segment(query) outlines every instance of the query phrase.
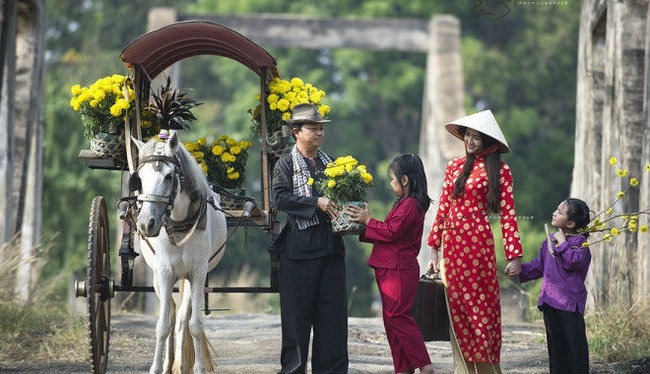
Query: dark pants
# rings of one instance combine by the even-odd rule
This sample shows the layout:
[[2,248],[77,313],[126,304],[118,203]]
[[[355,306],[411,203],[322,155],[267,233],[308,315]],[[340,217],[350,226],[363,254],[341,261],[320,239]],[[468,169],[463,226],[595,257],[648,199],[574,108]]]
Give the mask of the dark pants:
[[312,373],[347,373],[348,367],[347,330],[347,306],[345,268],[345,258],[341,256],[333,256],[302,260],[292,260],[281,255],[279,273],[279,291],[281,310],[282,334],[281,373],[305,373],[309,347],[310,333],[313,328],[313,340],[311,361]]
[[545,322],[551,374],[564,374],[568,373],[575,374],[589,374],[589,358],[588,345],[586,335],[584,318],[582,314],[577,311],[571,312],[559,310],[544,304],[542,308]]

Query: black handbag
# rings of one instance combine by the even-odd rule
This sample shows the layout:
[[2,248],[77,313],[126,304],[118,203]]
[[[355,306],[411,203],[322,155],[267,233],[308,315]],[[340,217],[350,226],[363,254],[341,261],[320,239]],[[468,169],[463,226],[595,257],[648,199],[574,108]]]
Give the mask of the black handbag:
[[415,301],[411,311],[411,315],[415,320],[421,332],[424,341],[450,341],[450,327],[445,292],[445,287],[438,273],[434,273],[432,269],[420,277]]

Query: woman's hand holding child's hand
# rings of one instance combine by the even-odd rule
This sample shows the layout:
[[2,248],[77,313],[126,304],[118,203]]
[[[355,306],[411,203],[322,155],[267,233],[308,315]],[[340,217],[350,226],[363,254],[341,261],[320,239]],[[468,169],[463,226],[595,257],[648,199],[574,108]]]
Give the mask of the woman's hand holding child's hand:
[[505,273],[508,275],[509,279],[513,279],[516,277],[518,277],[521,272],[521,257],[517,257],[510,260],[509,260],[505,268]]
[[363,208],[351,205],[347,205],[345,209],[345,213],[349,215],[352,221],[360,223],[367,225],[370,218],[372,218],[368,209],[368,205],[369,204],[365,203]]

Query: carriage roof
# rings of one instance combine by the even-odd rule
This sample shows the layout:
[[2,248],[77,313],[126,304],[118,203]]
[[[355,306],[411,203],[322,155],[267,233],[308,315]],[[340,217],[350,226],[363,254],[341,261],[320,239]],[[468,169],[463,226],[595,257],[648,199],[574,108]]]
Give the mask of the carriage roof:
[[200,55],[213,55],[222,56],[237,61],[252,70],[263,79],[267,72],[273,77],[279,76],[276,60],[263,48],[234,30],[225,27],[208,21],[182,21],[165,26],[142,35],[126,46],[119,57],[129,69],[133,70],[136,65],[140,67],[150,80],[154,78],[174,63],[189,57]]

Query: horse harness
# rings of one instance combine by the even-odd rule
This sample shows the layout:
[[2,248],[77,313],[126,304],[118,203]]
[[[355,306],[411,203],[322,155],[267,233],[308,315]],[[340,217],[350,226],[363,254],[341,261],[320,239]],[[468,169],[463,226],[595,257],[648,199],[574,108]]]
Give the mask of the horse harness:
[[[169,196],[164,196],[153,194],[139,194],[135,197],[121,198],[120,201],[129,200],[135,200],[139,202],[163,203],[166,204],[166,212],[163,218],[163,224],[166,230],[171,244],[175,246],[181,246],[189,239],[196,229],[206,229],[207,219],[207,206],[208,204],[216,210],[221,211],[225,213],[225,211],[216,205],[213,196],[207,197],[197,191],[192,184],[183,174],[180,166],[180,162],[177,157],[164,155],[159,151],[155,150],[156,154],[146,156],[141,159],[138,167],[135,172],[130,175],[128,183],[129,190],[133,192],[142,190],[142,183],[138,173],[141,167],[148,163],[154,163],[154,170],[161,170],[160,162],[166,162],[174,165],[172,188],[171,192]],[[173,208],[173,205],[179,183],[182,190],[186,190],[190,191],[190,199],[192,202],[190,206],[190,211],[194,210],[194,214],[183,220],[178,221],[171,219],[170,215]],[[135,225],[137,232],[146,242],[155,256],[155,250],[145,235],[140,232],[139,228]],[[208,262],[218,255],[225,247],[228,237],[224,242],[211,257]],[[182,235],[181,239],[177,241],[176,235]],[[136,211],[140,208],[136,205]]]

